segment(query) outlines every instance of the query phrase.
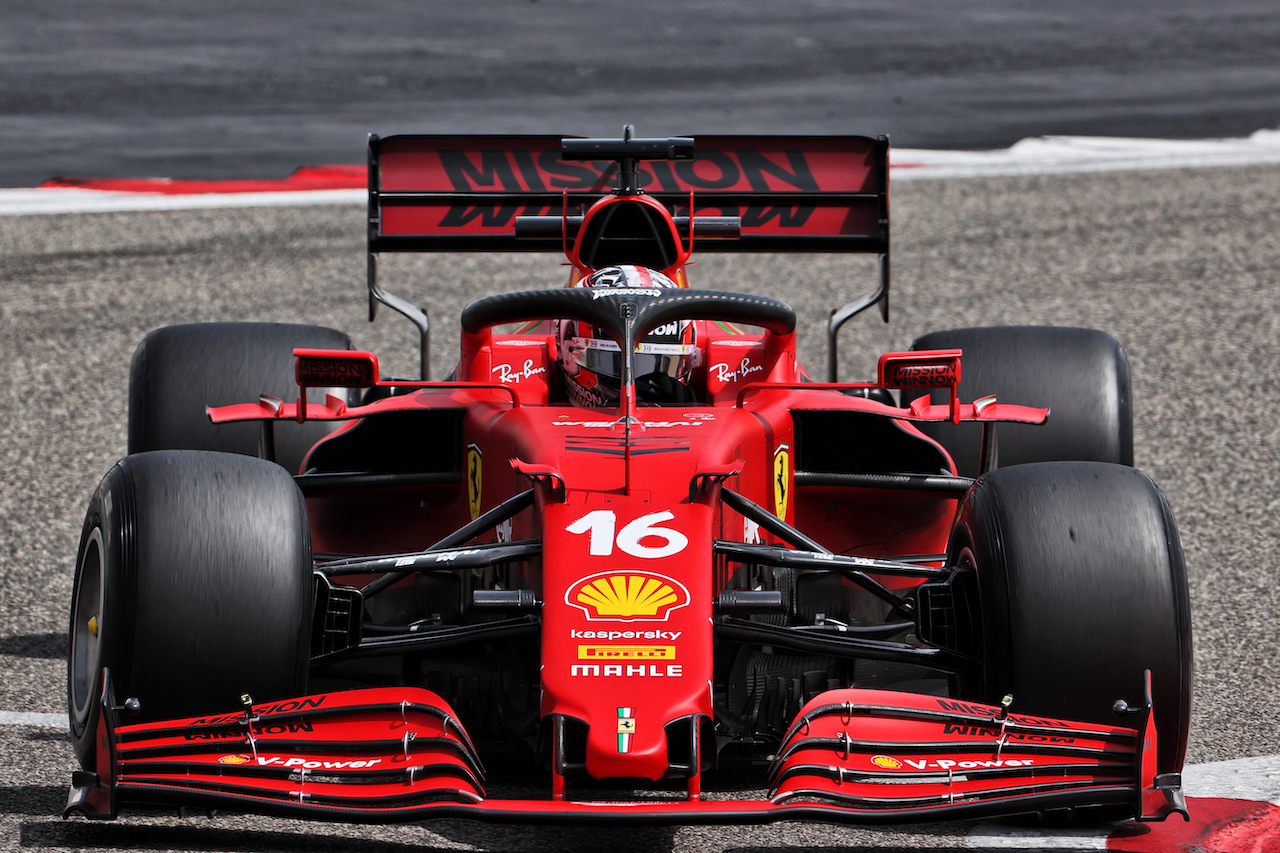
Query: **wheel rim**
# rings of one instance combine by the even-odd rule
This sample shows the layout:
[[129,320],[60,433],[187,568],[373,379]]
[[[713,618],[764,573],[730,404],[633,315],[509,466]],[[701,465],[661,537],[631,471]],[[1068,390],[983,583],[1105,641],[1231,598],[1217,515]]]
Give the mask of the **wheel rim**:
[[100,528],[95,528],[86,543],[77,574],[78,580],[73,603],[69,659],[69,697],[73,723],[82,727],[88,721],[97,690],[101,667],[103,591],[103,538]]

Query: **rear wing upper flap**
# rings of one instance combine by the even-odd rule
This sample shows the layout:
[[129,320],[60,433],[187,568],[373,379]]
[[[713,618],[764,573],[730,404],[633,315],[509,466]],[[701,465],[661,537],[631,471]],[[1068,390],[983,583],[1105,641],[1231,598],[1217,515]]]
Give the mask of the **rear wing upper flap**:
[[[698,244],[698,251],[803,251],[888,253],[888,139],[857,136],[697,136],[692,160],[646,160],[639,164],[639,183],[644,192],[662,202],[677,216],[689,216],[690,193],[697,216],[736,216],[742,219],[741,237],[734,241],[707,240]],[[578,215],[617,184],[617,164],[613,160],[561,161],[562,136],[513,136],[373,135],[369,141],[369,251],[560,250],[560,240],[526,240],[515,237],[516,216],[553,216]]]

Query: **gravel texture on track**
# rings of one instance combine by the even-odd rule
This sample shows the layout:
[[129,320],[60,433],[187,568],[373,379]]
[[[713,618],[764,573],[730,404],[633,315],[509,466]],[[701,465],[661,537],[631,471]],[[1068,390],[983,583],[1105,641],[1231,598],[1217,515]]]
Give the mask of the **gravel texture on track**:
[[[1280,403],[1280,167],[1241,168],[911,182],[894,191],[893,322],[858,317],[843,334],[843,377],[870,375],[877,354],[933,329],[970,325],[1035,323],[1097,327],[1117,337],[1129,353],[1134,388],[1136,462],[1165,490],[1177,515],[1186,552],[1194,615],[1197,679],[1189,761],[1195,763],[1280,753],[1280,646],[1274,624],[1280,609]],[[0,395],[4,486],[0,491],[0,711],[52,712],[63,710],[67,608],[81,516],[92,487],[125,450],[126,378],[132,351],[146,331],[165,324],[217,320],[266,320],[324,324],[347,330],[359,347],[378,351],[386,372],[414,376],[415,338],[409,323],[384,308],[376,323],[366,323],[363,207],[330,206],[0,218],[0,359],[10,377]],[[623,830],[532,830],[456,822],[392,828],[341,827],[259,819],[145,816],[108,826],[58,820],[73,758],[62,731],[32,728],[0,729],[0,847],[35,848],[258,850],[308,848],[373,850],[482,849],[752,850],[752,848],[960,846],[968,824],[867,830],[811,825]],[[560,285],[565,274],[555,257],[456,255],[388,257],[381,276],[385,286],[432,308],[434,372],[442,376],[457,345],[457,313],[469,299],[496,291]],[[821,330],[828,309],[873,287],[875,264],[866,258],[706,256],[690,270],[695,286],[771,294],[792,301],[802,318],[802,357],[819,372],[825,362]]]

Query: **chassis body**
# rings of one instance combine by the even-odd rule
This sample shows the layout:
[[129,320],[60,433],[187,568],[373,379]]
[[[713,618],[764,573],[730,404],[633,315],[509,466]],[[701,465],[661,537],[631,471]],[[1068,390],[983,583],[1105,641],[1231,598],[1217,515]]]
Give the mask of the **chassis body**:
[[[255,699],[142,723],[104,665],[94,754],[74,781],[68,812],[113,818],[123,803],[158,802],[365,821],[458,817],[511,821],[749,822],[799,817],[851,821],[898,821],[1097,807],[1155,820],[1183,808],[1174,766],[1159,766],[1150,682],[1136,661],[1133,684],[1129,716],[1078,721],[991,694],[992,644],[981,586],[953,543],[958,515],[975,479],[959,475],[946,448],[918,428],[926,423],[983,424],[983,470],[996,463],[996,423],[1042,424],[1049,411],[992,398],[961,401],[957,390],[965,357],[956,349],[885,354],[874,382],[835,383],[835,332],[858,311],[888,304],[888,148],[884,139],[711,138],[645,140],[401,137],[371,141],[370,308],[388,304],[416,323],[426,366],[427,314],[377,283],[377,254],[388,251],[561,249],[576,281],[606,264],[635,263],[662,270],[683,285],[691,249],[869,251],[882,255],[882,279],[871,294],[832,314],[828,382],[813,382],[795,361],[795,314],[780,300],[703,290],[601,292],[578,287],[483,297],[463,312],[461,359],[448,381],[382,379],[373,353],[325,349],[296,350],[298,401],[268,398],[209,409],[213,423],[261,423],[261,455],[272,457],[276,424],[331,420],[336,428],[311,448],[294,479],[307,504],[314,590],[306,695]],[[694,318],[704,353],[693,404],[640,406],[625,371],[618,410],[584,410],[563,403],[555,340],[542,325],[502,331],[503,325],[576,318],[608,331],[626,354],[658,324]],[[500,799],[487,793],[485,765],[495,761],[541,768],[546,795]],[[738,800],[705,788],[739,757],[759,769],[765,794]],[[307,387],[359,388],[365,396],[307,403]]]

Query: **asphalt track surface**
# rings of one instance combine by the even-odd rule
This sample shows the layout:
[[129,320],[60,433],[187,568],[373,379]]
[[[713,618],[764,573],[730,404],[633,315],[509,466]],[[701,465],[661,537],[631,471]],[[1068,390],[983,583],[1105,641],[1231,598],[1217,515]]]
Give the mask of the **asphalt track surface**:
[[[1092,326],[1109,331],[1127,348],[1134,375],[1136,462],[1164,488],[1178,517],[1187,557],[1194,614],[1197,679],[1189,763],[1280,754],[1280,650],[1274,620],[1280,609],[1280,427],[1275,400],[1280,388],[1280,208],[1280,166],[920,181],[898,184],[894,194],[894,283],[892,323],[860,317],[845,331],[843,376],[868,374],[879,351],[902,347],[927,330],[963,325],[1021,323]],[[387,371],[412,375],[416,352],[409,323],[386,311],[374,325],[365,322],[363,208],[331,206],[0,217],[0,358],[9,378],[0,399],[4,485],[0,492],[0,711],[53,714],[63,712],[65,633],[75,547],[88,492],[125,448],[126,375],[132,350],[147,330],[170,323],[221,320],[296,321],[348,330],[359,347],[377,350]],[[60,728],[0,725],[0,845],[5,849],[339,850],[397,851],[445,849],[595,851],[964,848],[972,823],[867,830],[814,824],[666,829],[517,828],[458,822],[375,828],[221,816],[211,819],[148,813],[108,825],[58,819],[74,759]],[[691,269],[694,285],[783,295],[802,316],[802,355],[808,364],[823,364],[819,327],[828,308],[872,287],[874,266],[862,258],[705,256]],[[494,290],[560,284],[563,274],[554,257],[512,256],[406,256],[386,261],[383,285],[430,305],[436,321],[433,361],[446,366],[457,343],[456,315],[467,300]]]
[[7,0],[0,9],[0,187],[28,186],[53,177],[280,178],[302,164],[362,162],[367,132],[535,132],[613,136],[630,122],[644,135],[770,132],[889,134],[897,146],[932,148],[1003,148],[1027,136],[1054,134],[1174,138],[1240,137],[1280,123],[1280,7],[1272,0],[1075,0],[1065,3],[989,0],[907,3],[896,0],[789,0],[771,3],[734,0],[437,0],[312,0],[304,6],[279,0]]

